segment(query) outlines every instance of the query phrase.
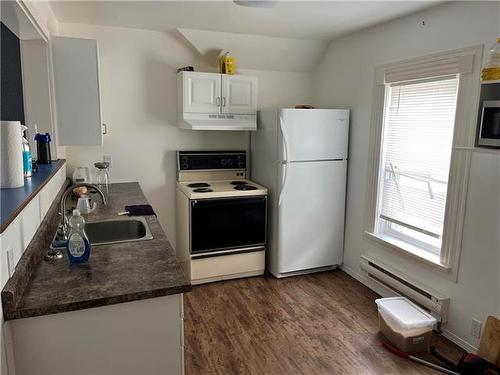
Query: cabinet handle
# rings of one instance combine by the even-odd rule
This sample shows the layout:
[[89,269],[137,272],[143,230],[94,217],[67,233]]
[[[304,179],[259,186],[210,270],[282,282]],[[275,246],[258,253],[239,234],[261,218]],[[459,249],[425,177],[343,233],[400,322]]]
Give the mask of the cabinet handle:
[[107,126],[104,122],[102,125],[102,134],[105,135],[107,134]]
[[226,105],[226,97],[223,97],[222,100],[222,104],[223,102],[222,106],[225,107]]
[[222,98],[218,97],[216,99],[216,105],[219,107],[221,104],[221,100],[220,99]]

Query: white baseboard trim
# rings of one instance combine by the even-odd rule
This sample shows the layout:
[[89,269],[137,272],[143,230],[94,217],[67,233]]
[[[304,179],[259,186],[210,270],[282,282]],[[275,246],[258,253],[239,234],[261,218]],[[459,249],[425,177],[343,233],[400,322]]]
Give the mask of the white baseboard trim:
[[[389,297],[394,296],[394,293],[389,289],[377,284],[371,283],[370,280],[355,270],[344,264],[340,266],[340,269],[357,280],[376,293],[383,297]],[[468,352],[477,353],[478,348],[451,332],[445,328],[442,328],[442,335],[449,340],[461,348]]]
[[396,296],[391,290],[379,284],[375,284],[371,283],[369,279],[364,276],[353,269],[344,264],[339,268],[346,273],[354,278],[376,293],[383,297],[389,297]]
[[468,352],[475,353],[477,353],[478,349],[478,348],[469,343],[456,335],[448,330],[443,328],[442,331],[442,335],[449,340],[455,344]]

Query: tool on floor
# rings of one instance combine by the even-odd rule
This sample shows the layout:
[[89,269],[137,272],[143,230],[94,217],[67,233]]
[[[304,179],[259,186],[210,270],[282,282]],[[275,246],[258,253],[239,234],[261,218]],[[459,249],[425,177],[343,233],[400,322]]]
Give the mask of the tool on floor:
[[500,320],[492,316],[488,316],[484,331],[481,337],[479,349],[477,355],[470,353],[465,353],[461,358],[459,362],[455,365],[448,359],[438,353],[434,347],[431,347],[430,353],[436,358],[450,368],[457,371],[462,375],[500,375],[500,344]]
[[500,375],[500,370],[497,366],[490,362],[482,358],[477,355],[470,353],[464,353],[458,363],[459,364],[454,364],[453,362],[442,355],[438,353],[435,347],[431,347],[430,352],[434,357],[444,364],[450,369],[457,372],[462,375]]
[[457,366],[457,369],[461,375],[500,375],[500,368],[486,360],[474,354],[470,353],[465,353],[460,360]]
[[442,355],[437,351],[435,347],[431,347],[430,352],[434,357],[444,364],[450,369],[457,372],[462,375],[500,375],[500,368],[494,364],[477,355],[470,353],[464,353],[458,363],[459,364],[455,364],[450,360]]
[[430,346],[430,354],[440,361],[441,362],[449,369],[455,371],[457,371],[457,364],[455,363],[438,352],[434,346]]
[[419,358],[408,353],[402,351],[398,349],[392,345],[386,342],[382,342],[382,344],[387,350],[396,355],[413,361],[434,369],[442,372],[447,374],[456,375],[460,375],[460,373],[441,366],[439,366],[433,363]]

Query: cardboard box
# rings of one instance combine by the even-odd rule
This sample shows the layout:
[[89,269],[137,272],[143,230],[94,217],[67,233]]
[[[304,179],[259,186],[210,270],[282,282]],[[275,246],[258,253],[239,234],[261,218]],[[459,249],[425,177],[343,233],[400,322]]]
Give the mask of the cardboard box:
[[388,323],[380,313],[379,315],[379,327],[380,331],[394,346],[403,351],[411,354],[420,352],[429,351],[432,334],[432,329],[418,329],[403,331],[405,332],[399,331]]
[[389,298],[382,298],[375,301],[378,306],[380,332],[396,347],[400,350],[409,353],[417,353],[429,350],[433,327],[437,322],[435,318],[405,297],[393,297]]

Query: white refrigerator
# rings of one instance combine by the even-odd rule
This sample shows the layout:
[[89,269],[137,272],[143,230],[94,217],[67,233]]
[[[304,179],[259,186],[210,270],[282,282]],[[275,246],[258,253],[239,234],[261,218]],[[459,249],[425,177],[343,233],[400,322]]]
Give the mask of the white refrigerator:
[[347,160],[349,125],[349,109],[277,109],[258,112],[258,127],[251,137],[251,179],[267,187],[269,192],[268,202],[268,241],[266,267],[275,277],[283,277],[335,268],[342,262],[344,228]]

